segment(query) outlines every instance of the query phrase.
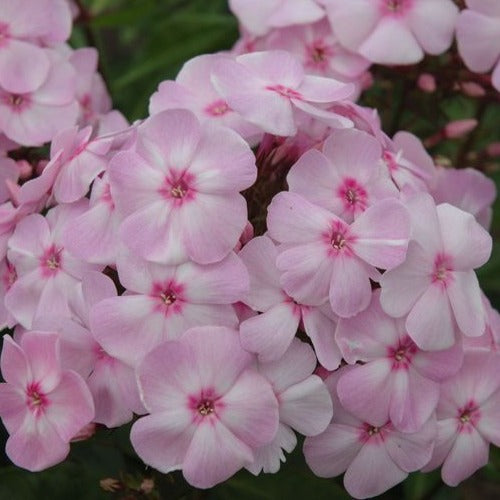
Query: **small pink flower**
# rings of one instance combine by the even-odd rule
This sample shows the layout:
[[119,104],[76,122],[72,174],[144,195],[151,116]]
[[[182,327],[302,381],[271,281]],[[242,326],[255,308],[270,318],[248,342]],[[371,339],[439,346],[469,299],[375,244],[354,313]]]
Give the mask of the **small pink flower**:
[[413,64],[419,62],[424,56],[424,52],[434,55],[442,53],[449,48],[453,40],[455,24],[458,14],[458,7],[450,0],[323,0],[334,32],[345,47],[360,54],[373,62],[381,64]]
[[280,272],[275,265],[279,250],[268,236],[253,238],[238,254],[248,268],[250,277],[250,290],[243,301],[261,314],[245,319],[240,326],[240,337],[243,348],[257,354],[261,362],[275,361],[281,358],[290,346],[300,324],[311,339],[320,363],[331,370],[336,369],[341,362],[341,355],[334,338],[337,317],[332,313],[328,304],[318,307],[309,306],[298,303],[285,293],[280,283]]
[[304,113],[330,121],[340,127],[352,126],[352,122],[339,115],[324,110],[318,105],[332,103],[349,97],[354,90],[354,86],[331,79],[317,76],[306,75],[303,66],[297,58],[286,51],[277,50],[240,55],[235,60],[227,59],[221,60],[214,64],[212,78],[215,87],[231,108],[241,114],[245,119],[261,128],[265,132],[280,136],[293,136],[297,133],[296,114]]
[[195,116],[187,110],[167,110],[153,116],[143,123],[137,131],[137,142],[134,149],[117,153],[111,161],[109,172],[111,191],[118,210],[124,218],[121,228],[121,235],[124,242],[134,253],[146,259],[167,264],[178,264],[189,259],[204,264],[220,261],[234,248],[247,222],[246,200],[238,193],[254,183],[256,176],[255,159],[248,145],[235,131],[222,127],[216,127],[208,124],[201,126]]
[[381,426],[390,419],[395,428],[403,432],[417,432],[431,416],[437,405],[439,398],[440,383],[456,374],[461,366],[463,355],[461,344],[457,344],[446,350],[434,352],[427,352],[418,348],[405,330],[404,321],[391,318],[380,308],[380,291],[374,291],[370,307],[353,318],[340,320],[336,333],[336,339],[346,361],[351,364],[361,361],[363,365],[358,365],[341,377],[338,383],[338,394],[343,406],[357,417]]
[[482,73],[493,69],[492,82],[496,89],[500,90],[500,4],[491,0],[466,0],[467,9],[461,11],[457,24],[457,41],[459,52],[468,68],[473,71]]
[[379,495],[405,479],[410,472],[417,471],[427,463],[431,457],[436,433],[436,424],[435,417],[427,421],[419,431],[414,433],[403,433],[396,430],[389,420],[381,425],[370,419],[364,421],[357,418],[343,408],[337,395],[337,384],[339,379],[355,368],[345,367],[331,375],[325,382],[332,396],[334,417],[328,428],[317,436],[305,438],[304,451],[306,461],[316,475],[323,477],[333,477],[344,473],[344,487],[353,498],[361,499]]
[[62,461],[69,452],[69,441],[94,417],[94,407],[91,395],[82,378],[72,370],[61,370],[59,351],[59,339],[57,334],[39,334],[35,332],[24,333],[19,346],[8,335],[4,336],[4,343],[0,363],[5,383],[0,384],[0,415],[10,435],[6,445],[6,453],[15,464],[31,471],[39,471]]
[[428,194],[419,194],[407,203],[412,219],[412,240],[409,244],[407,258],[400,266],[386,272],[381,279],[381,303],[384,310],[393,317],[401,317],[407,315],[406,328],[410,336],[421,349],[430,350],[448,349],[456,342],[458,331],[467,336],[480,336],[485,330],[485,313],[482,305],[480,289],[474,269],[483,265],[491,255],[492,241],[491,236],[476,221],[472,215],[446,203],[437,206]]
[[135,367],[149,351],[164,340],[176,340],[186,330],[194,326],[213,325],[236,327],[238,320],[231,304],[241,300],[248,287],[248,274],[243,264],[235,254],[231,253],[222,262],[203,266],[190,262],[177,266],[166,266],[147,262],[130,254],[123,254],[119,256],[117,264],[120,281],[128,290],[127,294],[106,299],[95,306],[91,316],[91,325],[96,338],[109,354]]
[[315,0],[295,0],[292,2],[285,0],[230,0],[229,5],[232,11],[246,30],[255,35],[264,35],[272,28],[283,27],[298,24],[308,24],[316,21],[324,17],[325,13]]
[[283,450],[290,454],[298,443],[293,429],[306,436],[314,436],[324,431],[332,419],[332,405],[329,393],[321,378],[313,374],[316,366],[316,358],[310,346],[295,338],[286,352],[279,360],[269,363],[259,363],[258,370],[271,384],[279,404],[279,412],[280,424],[275,438],[271,443],[256,450],[254,463],[246,467],[255,475],[259,474],[261,470],[266,473],[276,473],[280,467],[280,461],[286,462]]
[[240,348],[237,331],[221,327],[201,327],[188,330],[179,341],[165,341],[148,354],[137,370],[138,381],[144,404],[151,414],[138,420],[132,427],[130,439],[135,450],[145,463],[165,473],[180,469],[188,482],[197,488],[209,488],[227,479],[241,468],[249,465],[255,460],[254,450],[270,443],[277,433],[279,420],[277,401],[269,382],[253,368],[253,357]]
[[326,139],[322,148],[322,152],[312,149],[305,153],[291,169],[287,177],[287,181],[290,191],[299,194],[309,201],[329,210],[350,223],[370,206],[380,200],[392,197],[397,198],[399,194],[390,177],[380,164],[382,150],[377,140],[365,132],[353,129],[336,130]]
[[351,317],[368,307],[371,297],[371,287],[370,280],[379,281],[381,275],[377,269],[391,269],[404,262],[410,233],[410,219],[407,209],[396,199],[386,199],[378,202],[367,209],[350,225],[332,213],[309,202],[297,194],[283,192],[276,196],[269,207],[267,220],[270,235],[277,241],[284,244],[276,261],[277,266],[283,273],[281,281],[285,291],[302,303],[321,305],[329,298],[333,312],[342,317]]
[[438,430],[435,449],[431,461],[424,467],[426,472],[442,465],[441,474],[443,481],[450,486],[455,486],[488,463],[489,443],[500,446],[499,420],[500,416],[500,357],[499,353],[478,352],[466,354],[463,366],[459,374],[442,385],[440,400],[437,408]]
[[211,81],[212,68],[217,61],[228,59],[229,56],[221,54],[211,54],[196,57],[186,62],[178,74],[175,81],[165,81],[160,84],[158,90],[151,96],[149,110],[152,115],[168,109],[187,109],[193,112],[201,122],[210,121],[233,129],[245,138],[252,138],[260,133],[258,127],[249,123],[236,113],[216,91]]
[[18,278],[6,294],[5,304],[10,313],[26,328],[31,328],[33,320],[41,314],[54,314],[67,315],[68,307],[68,294],[78,282],[85,271],[97,268],[72,257],[66,250],[61,243],[63,230],[72,220],[86,209],[86,201],[71,205],[59,206],[53,209],[44,217],[38,214],[29,215],[20,222],[9,241],[8,258],[15,268]]

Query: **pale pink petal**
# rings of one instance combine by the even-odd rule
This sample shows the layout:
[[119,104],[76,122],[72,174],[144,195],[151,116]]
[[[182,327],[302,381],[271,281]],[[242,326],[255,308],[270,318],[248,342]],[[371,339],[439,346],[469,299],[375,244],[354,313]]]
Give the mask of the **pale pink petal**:
[[27,412],[29,411],[26,404],[26,394],[22,389],[16,388],[9,383],[0,383],[0,415],[2,422],[9,434],[13,434],[20,428],[24,421]]
[[280,358],[288,348],[297,331],[300,320],[300,312],[292,302],[285,302],[274,306],[262,314],[252,317],[241,323],[240,328],[240,337],[242,347],[250,352],[258,354],[259,360],[263,362],[273,361]]
[[498,425],[500,414],[500,398],[498,392],[493,395],[481,405],[481,416],[476,425],[476,427],[480,434],[488,441],[492,443],[496,446],[500,446],[500,429]]
[[251,448],[237,438],[218,420],[214,420],[212,426],[208,423],[198,426],[187,451],[183,465],[183,475],[190,484],[198,488],[209,488],[218,483],[226,480],[244,466],[251,463],[254,457]]
[[422,468],[422,472],[428,472],[442,465],[442,464],[448,455],[453,445],[458,434],[457,431],[457,425],[456,418],[450,418],[437,421],[437,434],[435,440],[435,444],[432,456],[428,463]]
[[346,99],[352,95],[354,91],[354,87],[352,84],[348,84],[329,78],[310,75],[306,75],[298,88],[304,99],[313,103],[329,103],[340,100]]
[[240,440],[253,449],[270,443],[276,435],[281,414],[281,407],[278,413],[278,402],[268,382],[259,374],[251,370],[245,370],[233,386],[222,398],[223,407],[219,417],[222,424],[226,427]]
[[422,375],[427,378],[437,382],[441,382],[451,377],[457,373],[462,364],[464,355],[462,345],[457,341],[451,348],[437,351],[418,351],[412,359],[412,366]]
[[8,333],[7,335],[3,336],[3,346],[0,361],[1,370],[3,379],[9,384],[17,388],[26,389],[27,383],[32,381],[32,376],[29,364],[25,354],[19,345],[15,343]]
[[135,422],[131,429],[130,440],[139,457],[147,464],[166,474],[174,470],[181,469],[195,429],[190,419],[186,419],[183,412],[168,411],[146,416]]

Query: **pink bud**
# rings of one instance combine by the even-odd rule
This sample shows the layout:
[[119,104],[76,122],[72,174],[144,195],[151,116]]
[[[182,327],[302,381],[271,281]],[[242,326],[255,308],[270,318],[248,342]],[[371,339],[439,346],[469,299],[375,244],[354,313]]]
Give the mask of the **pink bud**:
[[449,139],[454,138],[459,138],[465,136],[477,127],[478,121],[474,119],[463,119],[449,122],[444,129],[444,133],[445,137]]
[[24,180],[28,179],[32,176],[33,170],[33,168],[31,164],[26,160],[22,159],[17,161],[17,166],[19,170],[20,175],[20,179]]
[[437,87],[436,82],[434,76],[428,73],[422,73],[419,77],[417,83],[418,87],[423,91],[428,93],[432,93],[436,91]]
[[41,175],[46,166],[49,162],[48,160],[40,160],[37,165],[36,168],[36,173],[38,176]]
[[318,376],[323,380],[325,380],[325,379],[334,372],[328,370],[322,366],[320,364],[316,369],[314,373],[314,374]]
[[362,90],[366,90],[372,87],[374,80],[373,74],[369,71],[365,71],[361,76],[360,79],[360,83]]
[[500,142],[496,142],[489,144],[487,148],[486,149],[488,156],[493,157],[500,156]]
[[472,97],[481,97],[485,95],[486,93],[485,89],[480,85],[475,82],[471,81],[467,81],[469,82],[463,82],[461,85],[462,92],[466,95]]

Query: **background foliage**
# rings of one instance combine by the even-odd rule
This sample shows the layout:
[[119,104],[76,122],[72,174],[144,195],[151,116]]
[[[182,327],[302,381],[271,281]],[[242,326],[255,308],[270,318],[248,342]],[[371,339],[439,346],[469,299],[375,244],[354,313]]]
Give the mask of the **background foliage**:
[[[93,45],[98,48],[100,55],[100,70],[108,85],[114,104],[131,121],[146,116],[149,98],[161,80],[173,79],[184,62],[195,55],[229,49],[238,38],[237,21],[227,10],[227,0],[80,0],[84,14],[77,19],[71,42],[74,47]],[[64,463],[41,473],[28,473],[11,465],[5,456],[1,457],[0,478],[0,500],[49,499],[53,500],[148,499],[278,500],[287,498],[338,499],[350,498],[342,489],[340,480],[328,480],[317,478],[309,471],[302,458],[300,444],[277,475],[262,475],[256,479],[244,470],[222,485],[208,491],[193,490],[184,482],[180,473],[164,475],[146,467],[136,457],[128,441],[129,425],[115,430],[100,429],[91,440],[74,444],[69,458]],[[500,94],[493,94],[483,104],[465,96],[453,86],[458,75],[449,70],[452,54],[426,60],[422,65],[404,69],[372,68],[377,84],[363,96],[361,103],[378,108],[386,131],[391,134],[400,129],[410,130],[423,139],[431,137],[452,119],[478,118],[480,126],[466,139],[443,141],[430,150],[438,162],[463,167],[472,165],[486,172],[500,187],[500,158],[490,158],[484,153],[487,144],[500,140]],[[413,474],[403,483],[380,497],[385,499],[430,500],[489,499],[500,498],[500,453],[497,449],[491,451],[490,464],[456,489],[445,487],[438,474]],[[495,245],[491,262],[478,272],[483,288],[495,307],[500,308],[500,205],[497,200],[492,229]],[[439,90],[433,94],[424,94],[416,88],[416,79],[423,70],[438,74]]]

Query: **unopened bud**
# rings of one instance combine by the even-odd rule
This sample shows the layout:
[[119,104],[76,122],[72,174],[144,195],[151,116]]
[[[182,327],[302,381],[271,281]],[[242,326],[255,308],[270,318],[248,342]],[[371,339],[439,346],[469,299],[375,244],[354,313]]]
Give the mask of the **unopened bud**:
[[25,180],[30,178],[32,176],[33,172],[33,168],[31,164],[26,160],[22,159],[17,161],[17,166],[19,170],[19,175],[21,180]]
[[422,73],[419,77],[417,81],[417,84],[419,88],[423,91],[427,93],[432,93],[436,91],[437,87],[436,81],[434,76],[428,73]]
[[471,81],[467,81],[469,82],[463,82],[461,85],[462,92],[466,95],[470,97],[481,97],[485,95],[486,93],[485,89],[480,85],[478,83]]
[[460,138],[468,134],[477,127],[478,121],[474,119],[463,119],[449,122],[444,129],[444,134],[446,138],[451,139],[456,138]]

